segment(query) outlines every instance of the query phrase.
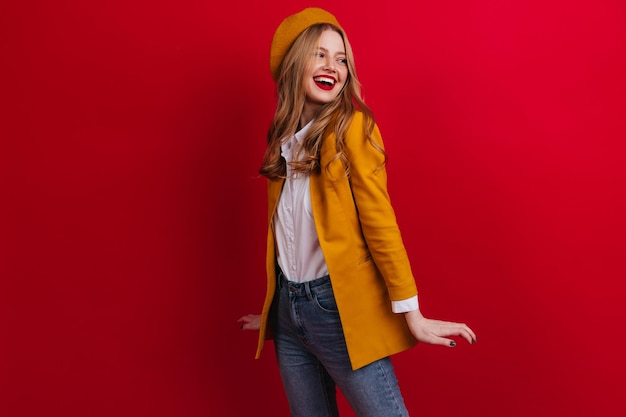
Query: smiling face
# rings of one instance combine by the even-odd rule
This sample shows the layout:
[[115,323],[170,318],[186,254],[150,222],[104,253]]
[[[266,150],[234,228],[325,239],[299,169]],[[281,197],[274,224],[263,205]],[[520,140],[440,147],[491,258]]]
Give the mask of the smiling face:
[[320,36],[319,42],[315,48],[307,65],[304,74],[303,86],[306,98],[304,107],[303,116],[309,120],[318,108],[325,104],[332,102],[339,94],[347,81],[348,75],[348,69],[345,46],[342,38],[340,34],[334,30],[330,29],[325,29]]

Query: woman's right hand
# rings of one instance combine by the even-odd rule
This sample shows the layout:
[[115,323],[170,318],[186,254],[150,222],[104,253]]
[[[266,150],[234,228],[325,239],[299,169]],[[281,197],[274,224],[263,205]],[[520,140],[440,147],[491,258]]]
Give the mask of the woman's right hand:
[[465,338],[471,345],[477,341],[475,333],[467,325],[460,323],[436,320],[428,319],[424,317],[419,310],[404,313],[410,330],[413,335],[418,341],[430,344],[447,346],[452,347],[456,346],[456,342],[448,337],[459,336]]
[[260,330],[261,315],[255,314],[249,314],[242,317],[237,321],[240,323],[244,323],[239,327],[243,330]]

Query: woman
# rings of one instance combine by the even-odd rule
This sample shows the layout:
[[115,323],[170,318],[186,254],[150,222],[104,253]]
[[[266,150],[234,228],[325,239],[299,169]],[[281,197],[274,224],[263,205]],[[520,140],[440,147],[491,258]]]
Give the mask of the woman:
[[351,48],[345,33],[333,15],[319,8],[308,8],[285,19],[274,34],[271,50],[271,72],[277,85],[278,105],[268,136],[268,145],[260,172],[268,178],[269,225],[267,247],[267,295],[261,315],[248,315],[241,318],[242,329],[260,330],[258,358],[266,338],[273,338],[280,372],[292,415],[306,417],[338,415],[334,392],[337,384],[358,416],[408,416],[389,356],[415,345],[416,341],[453,347],[456,343],[448,337],[461,336],[471,343],[477,341],[474,332],[464,324],[427,319],[419,311],[416,286],[387,191],[385,165],[386,157],[380,133],[370,110],[362,100]]

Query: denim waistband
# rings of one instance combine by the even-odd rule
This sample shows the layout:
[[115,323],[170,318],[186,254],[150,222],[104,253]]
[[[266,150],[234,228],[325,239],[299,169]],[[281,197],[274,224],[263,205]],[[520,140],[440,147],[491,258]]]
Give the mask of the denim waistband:
[[295,296],[302,295],[309,295],[326,287],[331,286],[330,276],[328,275],[308,281],[300,282],[289,281],[279,267],[276,268],[277,278],[277,283],[279,288],[287,288],[290,294]]

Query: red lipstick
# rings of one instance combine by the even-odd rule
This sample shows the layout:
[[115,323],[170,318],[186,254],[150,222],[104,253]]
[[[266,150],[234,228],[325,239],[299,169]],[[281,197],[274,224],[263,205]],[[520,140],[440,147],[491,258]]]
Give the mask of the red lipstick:
[[336,84],[336,80],[335,78],[331,76],[324,75],[322,76],[317,76],[313,79],[315,83],[320,89],[328,91],[333,89]]

